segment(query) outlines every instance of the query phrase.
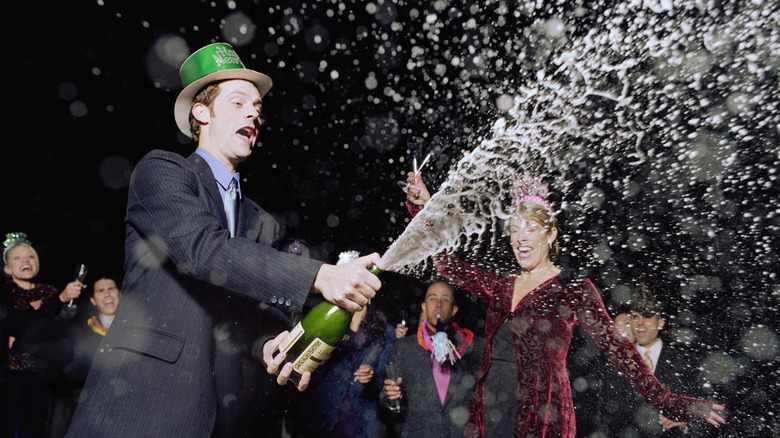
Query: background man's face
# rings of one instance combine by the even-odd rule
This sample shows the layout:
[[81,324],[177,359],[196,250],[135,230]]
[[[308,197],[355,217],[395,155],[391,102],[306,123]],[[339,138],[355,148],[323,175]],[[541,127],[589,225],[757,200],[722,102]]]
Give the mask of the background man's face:
[[666,321],[657,314],[648,317],[644,316],[637,312],[632,312],[631,317],[631,323],[634,336],[638,345],[645,347],[652,345],[658,338],[659,332],[663,327]]
[[110,316],[114,316],[120,297],[120,292],[114,280],[108,279],[101,279],[96,281],[93,287],[93,297],[90,298],[90,302],[97,307],[99,312],[104,315]]
[[422,305],[423,316],[429,325],[429,329],[436,329],[437,316],[440,316],[443,327],[447,326],[457,312],[458,308],[454,303],[454,297],[452,289],[446,283],[435,283],[428,288],[426,294],[426,298]]

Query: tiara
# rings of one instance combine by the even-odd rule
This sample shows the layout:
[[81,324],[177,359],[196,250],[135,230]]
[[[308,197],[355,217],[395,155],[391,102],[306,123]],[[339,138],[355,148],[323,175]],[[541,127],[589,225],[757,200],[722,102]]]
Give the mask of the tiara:
[[4,247],[3,252],[3,256],[4,262],[7,251],[14,246],[21,244],[26,244],[32,246],[32,242],[28,239],[26,233],[20,232],[13,233],[7,233],[3,242]]
[[544,197],[549,193],[549,189],[547,185],[543,183],[541,178],[532,176],[526,172],[524,176],[515,180],[510,193],[513,200],[513,206],[516,210],[523,202],[531,202],[539,205],[549,212],[553,212],[551,206],[545,201]]

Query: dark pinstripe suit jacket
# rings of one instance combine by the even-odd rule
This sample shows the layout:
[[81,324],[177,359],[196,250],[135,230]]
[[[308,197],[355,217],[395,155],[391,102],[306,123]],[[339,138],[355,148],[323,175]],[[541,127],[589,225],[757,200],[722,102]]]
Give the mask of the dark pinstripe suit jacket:
[[[659,412],[645,401],[628,383],[628,381],[611,366],[609,370],[604,370],[604,387],[599,401],[603,428],[609,436],[661,437],[665,438],[684,437],[715,436],[715,430],[703,421],[689,422],[688,433],[678,428],[665,432],[659,422]],[[664,340],[654,374],[664,387],[677,394],[694,397],[704,397],[704,381],[698,369],[700,362],[694,349]]]
[[473,344],[468,348],[463,358],[454,365],[444,404],[440,401],[433,375],[430,353],[419,345],[416,336],[408,336],[395,342],[391,355],[391,361],[397,363],[402,379],[402,402],[404,406],[404,414],[396,418],[396,434],[402,438],[413,437],[439,438],[462,437],[468,418],[484,341],[481,337],[475,336]]
[[245,196],[240,205],[237,238],[229,238],[222,201],[210,168],[196,153],[186,159],[172,152],[152,151],[137,164],[130,183],[126,221],[125,276],[122,301],[110,330],[99,347],[67,437],[204,437],[225,435],[223,422],[236,422],[224,415],[223,408],[235,403],[234,388],[240,387],[240,373],[235,365],[243,323],[253,307],[249,303],[291,300],[294,309],[300,310],[322,262],[276,251],[270,245],[278,229],[275,219]]

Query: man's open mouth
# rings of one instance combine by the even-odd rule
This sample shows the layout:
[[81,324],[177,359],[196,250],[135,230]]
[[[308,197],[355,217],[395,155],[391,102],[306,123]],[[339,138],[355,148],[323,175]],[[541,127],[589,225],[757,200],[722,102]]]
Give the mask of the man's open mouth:
[[247,139],[251,139],[254,133],[254,128],[248,127],[243,127],[237,131],[237,134],[241,135],[247,138]]

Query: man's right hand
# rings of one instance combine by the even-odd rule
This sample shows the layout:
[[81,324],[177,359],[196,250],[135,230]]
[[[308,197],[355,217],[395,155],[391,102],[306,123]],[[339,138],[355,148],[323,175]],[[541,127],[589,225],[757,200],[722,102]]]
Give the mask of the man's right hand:
[[399,399],[401,396],[401,390],[400,385],[403,379],[399,377],[395,382],[390,379],[385,379],[384,382],[383,389],[385,396],[388,401]]
[[377,276],[366,270],[370,266],[379,262],[380,258],[379,253],[374,253],[341,265],[335,265],[323,264],[317,274],[312,287],[313,291],[321,293],[326,300],[353,312],[358,311],[367,304],[369,299],[375,296],[376,292],[381,288],[381,283]]
[[405,337],[408,330],[408,327],[404,326],[404,325],[400,323],[396,325],[395,330],[395,335],[396,339],[401,339]]

